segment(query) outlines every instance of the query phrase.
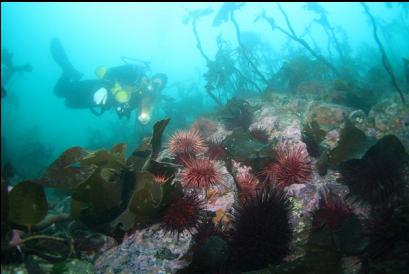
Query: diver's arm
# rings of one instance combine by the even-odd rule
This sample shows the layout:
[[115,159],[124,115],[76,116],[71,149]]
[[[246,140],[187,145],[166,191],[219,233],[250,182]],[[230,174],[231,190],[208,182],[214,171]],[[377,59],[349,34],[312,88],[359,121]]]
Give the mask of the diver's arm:
[[101,116],[105,111],[105,109],[103,108],[100,109],[100,112],[97,111],[93,108],[95,107],[90,107],[91,112],[95,115],[97,116]]

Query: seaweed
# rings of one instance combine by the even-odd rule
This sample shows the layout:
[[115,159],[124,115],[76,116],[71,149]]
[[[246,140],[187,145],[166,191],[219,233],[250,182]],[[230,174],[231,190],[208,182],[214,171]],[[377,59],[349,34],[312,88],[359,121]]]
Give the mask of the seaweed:
[[42,186],[34,182],[30,181],[25,181],[16,185],[8,195],[8,206],[9,210],[8,214],[9,220],[12,223],[25,226],[30,229],[34,225],[40,222],[47,215],[48,209],[47,200]]
[[386,205],[405,194],[404,189],[405,186],[409,160],[409,156],[405,151],[405,149],[397,137],[393,135],[387,135],[381,139],[374,145],[368,149],[364,156],[360,159],[351,159],[340,164],[341,181],[349,187],[351,194],[359,201],[373,205]]
[[49,187],[61,188],[66,189],[73,189],[79,184],[84,181],[91,176],[96,169],[96,166],[81,166],[80,161],[90,153],[82,148],[78,146],[67,149],[61,154],[48,168],[40,181],[42,185]]
[[344,126],[341,130],[340,135],[340,139],[336,147],[332,149],[327,149],[322,153],[318,162],[319,169],[321,174],[326,174],[327,167],[328,168],[336,169],[341,162],[358,157],[362,156],[365,152],[374,142],[373,138],[367,137],[364,132],[363,132],[352,124],[353,123],[346,119]]
[[267,17],[264,12],[258,17],[264,19],[268,22],[270,26],[273,31],[277,29],[284,34],[290,39],[293,40],[301,45],[313,56],[318,60],[327,66],[334,74],[335,75],[339,75],[339,73],[337,69],[323,56],[318,53],[314,50],[312,48],[305,40],[295,33],[295,32],[290,21],[288,16],[284,9],[282,7],[280,3],[276,3],[278,8],[282,14],[285,20],[288,30],[288,31],[281,27],[282,26],[277,25],[274,19],[270,17]]
[[254,109],[246,100],[234,98],[232,98],[221,111],[222,118],[227,129],[231,130],[235,128],[239,127],[247,131],[252,122]]
[[305,144],[306,144],[307,148],[308,154],[313,157],[319,157],[321,152],[320,149],[320,144],[324,139],[326,134],[324,130],[320,129],[319,125],[314,119],[312,122],[308,123],[308,122],[304,124],[302,132],[302,139]]

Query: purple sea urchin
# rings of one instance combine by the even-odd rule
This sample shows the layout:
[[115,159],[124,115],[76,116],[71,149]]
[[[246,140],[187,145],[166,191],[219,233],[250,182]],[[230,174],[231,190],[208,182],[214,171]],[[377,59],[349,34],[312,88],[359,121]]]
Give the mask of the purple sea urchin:
[[278,188],[267,188],[260,192],[252,199],[248,200],[244,203],[237,204],[235,208],[234,217],[232,222],[233,226],[229,241],[230,247],[233,257],[233,261],[238,271],[248,271],[255,270],[272,265],[279,264],[289,253],[289,247],[292,237],[292,230],[289,221],[290,207],[290,203],[285,193]]

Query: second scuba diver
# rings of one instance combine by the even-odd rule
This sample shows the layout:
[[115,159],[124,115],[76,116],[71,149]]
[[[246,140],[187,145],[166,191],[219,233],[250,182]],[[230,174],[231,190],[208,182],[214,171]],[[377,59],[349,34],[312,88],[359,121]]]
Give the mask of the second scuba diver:
[[142,124],[147,124],[151,119],[153,109],[159,98],[160,93],[166,85],[167,81],[167,76],[161,72],[150,77],[148,75],[150,71],[148,64],[144,61],[142,65],[131,63],[127,63],[121,66],[109,68],[100,67],[95,71],[99,79],[87,80],[82,80],[82,73],[78,72],[69,61],[64,49],[62,45],[58,39],[52,39],[50,48],[52,56],[55,61],[62,69],[62,74],[55,86],[54,92],[59,97],[65,98],[65,105],[70,108],[76,108],[80,109],[87,108],[91,110],[95,115],[102,115],[105,111],[114,108],[119,118],[125,117],[129,119],[132,111],[137,109],[137,119]]
[[31,72],[32,70],[32,66],[28,64],[22,65],[15,65],[13,62],[13,54],[9,52],[9,51],[5,49],[1,49],[1,98],[7,96],[6,86],[13,80],[15,76],[24,72]]

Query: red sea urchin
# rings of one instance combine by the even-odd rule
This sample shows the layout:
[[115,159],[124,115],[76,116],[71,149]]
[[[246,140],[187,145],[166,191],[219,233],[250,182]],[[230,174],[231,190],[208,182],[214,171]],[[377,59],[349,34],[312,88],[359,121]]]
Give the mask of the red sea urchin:
[[300,184],[310,179],[312,172],[311,164],[310,160],[306,151],[301,145],[297,145],[291,148],[286,147],[283,145],[279,145],[275,150],[277,162],[273,163],[269,165],[262,171],[262,175],[264,175],[270,184],[275,184],[282,189],[292,184]]
[[176,156],[179,160],[188,158],[195,157],[200,153],[205,152],[206,148],[205,144],[202,138],[196,130],[189,130],[187,131],[179,131],[172,135],[170,139],[168,144],[169,150],[169,154]]
[[239,173],[235,178],[235,181],[239,190],[239,201],[242,203],[246,202],[246,201],[255,197],[257,192],[258,181],[257,178],[250,173],[248,172],[241,172],[243,173]]
[[180,233],[186,230],[191,234],[197,231],[198,227],[203,223],[205,218],[204,215],[204,202],[198,198],[198,196],[194,194],[185,194],[184,196],[176,199],[167,209],[164,214],[162,218],[162,228],[166,231],[173,233],[177,233],[178,237]]
[[214,141],[210,141],[208,144],[208,148],[207,155],[210,159],[215,160],[222,159],[226,154],[226,150],[221,142]]
[[183,160],[185,167],[180,174],[181,181],[183,185],[189,188],[204,188],[206,189],[213,185],[214,185],[221,181],[223,175],[218,168],[214,162],[206,158],[202,159],[198,159],[192,158],[188,160]]
[[334,232],[338,230],[345,221],[347,217],[354,213],[352,211],[341,197],[331,193],[329,193],[327,197],[321,201],[318,209],[314,213],[313,222],[315,227],[321,226],[325,224],[330,230]]

